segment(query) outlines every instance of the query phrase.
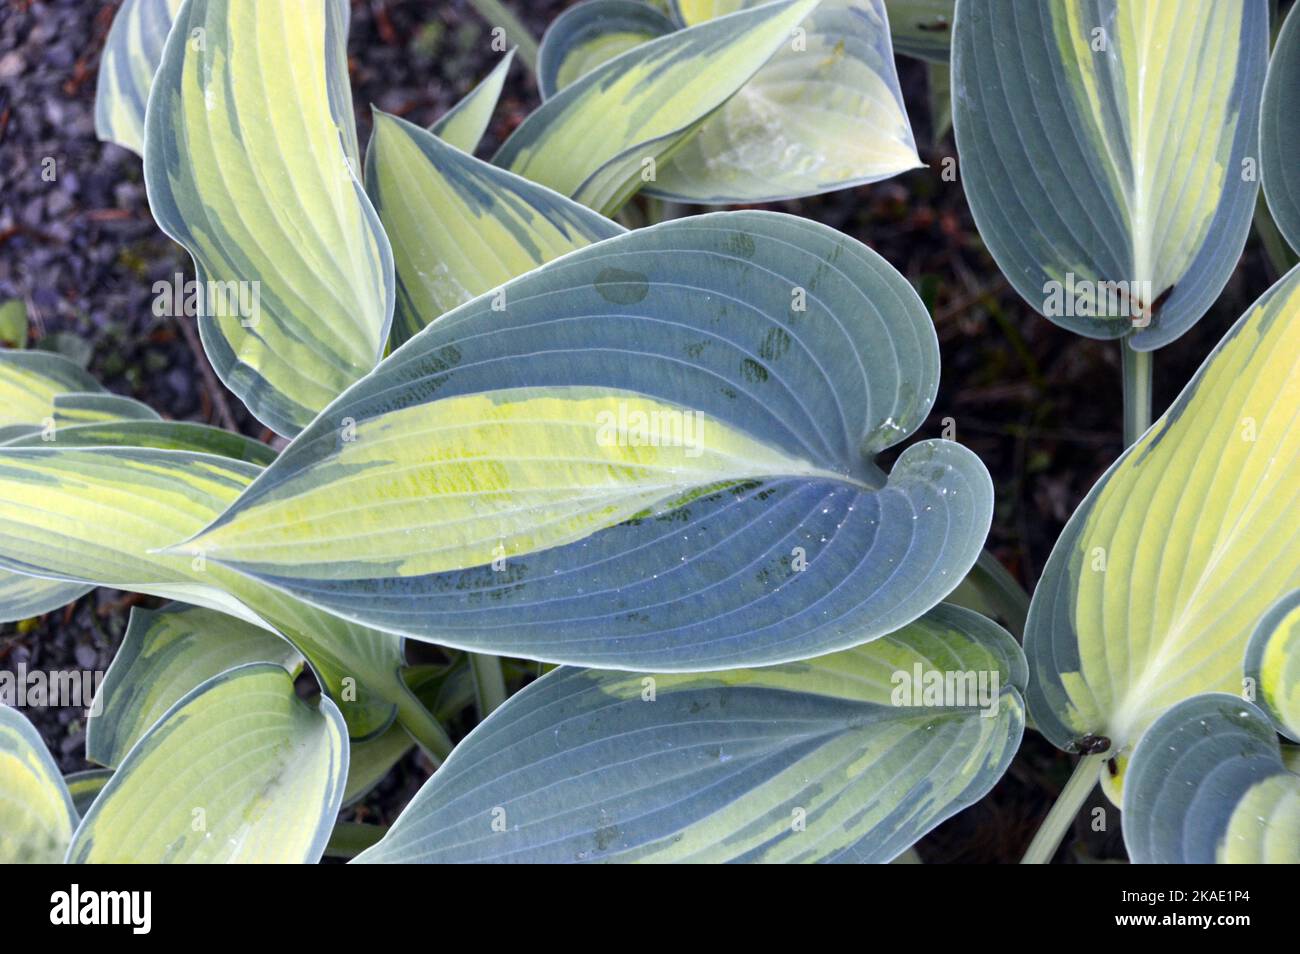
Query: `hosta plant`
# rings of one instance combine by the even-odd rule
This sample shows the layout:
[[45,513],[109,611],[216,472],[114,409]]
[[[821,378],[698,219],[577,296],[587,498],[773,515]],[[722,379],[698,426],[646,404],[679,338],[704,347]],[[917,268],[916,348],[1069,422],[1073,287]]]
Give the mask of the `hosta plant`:
[[[481,4],[499,34],[519,44],[451,111],[427,128],[375,108],[368,140],[358,134],[348,72],[345,0],[125,0],[105,44],[95,112],[99,135],[138,152],[155,221],[193,257],[198,333],[216,375],[278,439],[273,446],[207,425],[169,421],[51,353],[0,351],[0,613],[14,621],[49,612],[102,585],[144,594],[88,715],[86,758],[100,768],[64,778],[20,711],[0,708],[0,856],[9,861],[315,861],[328,853],[366,862],[603,861],[890,861],[994,787],[1029,729],[1081,760],[1026,857],[1046,861],[1099,778],[1115,805],[1134,861],[1297,860],[1300,802],[1294,748],[1297,726],[1300,551],[1291,515],[1300,486],[1300,272],[1290,271],[1235,323],[1171,407],[1150,423],[1151,353],[1194,325],[1224,288],[1247,237],[1260,183],[1281,233],[1295,240],[1293,108],[1300,31],[1291,15],[1269,63],[1268,4],[962,0],[588,1],[565,10],[537,45],[499,4]],[[898,269],[857,238],[802,217],[744,206],[867,185],[921,166],[893,53],[926,59],[933,91],[950,90],[959,175],[983,239],[1012,286],[1049,320],[1124,348],[1127,449],[1090,492],[1062,533],[1031,600],[983,548],[994,512],[993,482],[977,456],[952,438],[917,439],[939,393],[940,345],[925,303]],[[437,769],[390,827],[337,821],[417,745]],[[515,56],[533,73],[541,101],[487,161],[476,156]],[[408,664],[407,640],[438,646],[440,663]],[[448,728],[472,708],[478,724],[459,741]],[[1215,67],[1183,83],[1188,62]]]

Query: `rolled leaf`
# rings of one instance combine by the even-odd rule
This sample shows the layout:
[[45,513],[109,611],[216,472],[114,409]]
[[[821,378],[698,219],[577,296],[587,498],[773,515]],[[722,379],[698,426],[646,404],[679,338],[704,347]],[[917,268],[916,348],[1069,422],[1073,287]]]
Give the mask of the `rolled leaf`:
[[625,231],[612,221],[544,187],[469,156],[410,123],[376,110],[374,134],[366,155],[366,186],[392,243],[397,275],[397,304],[392,332],[393,345],[401,344],[439,316],[461,304],[563,254]]
[[958,0],[953,42],[953,116],[961,178],[981,237],[1014,288],[1035,308],[1059,326],[1093,338],[1116,338],[1130,334],[1133,348],[1150,351],[1174,340],[1202,316],[1223,288],[1241,253],[1253,213],[1259,181],[1256,159],[1259,100],[1267,61],[1268,13],[1266,0],[1222,4],[1195,0],[1149,3],[1144,0],[1010,0],[995,3]]
[[343,45],[347,26],[347,0],[302,0],[291,4],[249,0],[191,0],[180,12],[157,75],[146,124],[145,173],[151,208],[161,228],[190,251],[203,294],[199,320],[204,345],[217,373],[259,419],[281,434],[294,434],[343,389],[373,367],[385,343],[393,309],[393,265],[388,241],[361,184]]
[[[944,819],[981,797],[1003,773],[1022,736],[1024,661],[1014,639],[990,621],[966,610],[942,606],[898,632],[861,647],[787,666],[673,676],[577,669],[556,669],[511,698],[468,737],[417,795],[383,839],[356,859],[361,862],[887,862]],[[955,691],[922,699],[920,686],[947,682]]]
[[1057,746],[1076,749],[1085,736],[1104,737],[1119,760],[1117,775],[1101,772],[1109,792],[1117,793],[1130,748],[1160,713],[1188,697],[1213,690],[1241,694],[1246,644],[1265,610],[1300,585],[1300,525],[1291,517],[1300,487],[1300,430],[1291,425],[1300,391],[1300,272],[1297,268],[1266,293],[1230,330],[1168,411],[1111,468],[1085,498],[1059,538],[1032,599],[1024,643],[1033,675],[1027,697],[1033,722]]
[[95,98],[95,129],[99,140],[114,142],[138,154],[143,155],[144,123],[149,91],[162,56],[164,45],[182,0],[125,0],[115,15],[101,54]]
[[775,663],[845,648],[897,629],[926,611],[957,585],[978,556],[991,516],[991,482],[978,458],[952,441],[924,441],[906,449],[887,478],[872,458],[919,427],[932,405],[938,376],[938,346],[930,319],[908,282],[875,253],[833,229],[775,213],[742,212],[693,217],[622,235],[559,259],[441,317],[340,398],[209,528],[184,545],[351,620],[460,648],[574,664],[667,671]]
[[548,98],[595,68],[628,50],[675,30],[675,25],[669,17],[640,0],[587,0],[562,12],[549,26],[540,46],[537,69],[538,86],[543,99]]
[[1293,6],[1278,34],[1264,87],[1260,118],[1260,163],[1263,190],[1271,213],[1279,229],[1293,249],[1300,251],[1300,17]]
[[783,0],[668,35],[636,47],[601,65],[547,100],[518,127],[494,158],[495,163],[574,199],[610,216],[632,195],[661,171],[658,167],[697,132],[699,124],[723,104],[791,38],[791,32],[816,4],[818,0]]
[[119,765],[130,749],[177,701],[210,678],[232,668],[252,662],[271,662],[296,675],[303,660],[288,642],[262,628],[213,610],[173,603],[157,612],[133,607],[126,634],[104,678],[87,723],[86,758],[113,769]]
[[77,822],[77,815],[67,788],[39,733],[21,713],[6,705],[0,705],[0,864],[55,863],[61,860]]
[[1300,743],[1300,589],[1280,599],[1261,619],[1248,644],[1244,664],[1247,687],[1255,693],[1250,697],[1271,717],[1279,732]]
[[725,105],[705,120],[698,135],[689,140],[646,188],[649,194],[676,201],[707,204],[757,203],[834,191],[884,179],[920,165],[895,68],[883,0],[823,0],[796,28],[794,36]]
[[326,698],[312,706],[296,698],[292,676],[272,663],[253,663],[215,676],[177,702],[129,753],[97,798],[75,833],[66,860],[76,863],[312,863],[320,859],[341,804],[348,760],[346,727],[338,709]]
[[1153,723],[1134,751],[1124,794],[1122,820],[1124,837],[1132,862],[1144,864],[1300,863],[1300,776],[1286,767],[1272,723],[1257,707],[1229,694],[1211,693],[1185,699]]
[[140,448],[0,448],[0,566],[12,571],[147,593],[227,612],[285,637],[307,658],[320,682],[342,707],[354,736],[364,739],[385,729],[407,691],[398,673],[402,660],[400,639],[342,621],[193,554],[180,556],[159,551],[200,530],[228,505],[260,470],[252,465],[208,455]]
[[430,128],[430,132],[457,149],[470,154],[474,152],[487,129],[497,104],[516,51],[513,47],[501,59],[485,79],[436,122]]

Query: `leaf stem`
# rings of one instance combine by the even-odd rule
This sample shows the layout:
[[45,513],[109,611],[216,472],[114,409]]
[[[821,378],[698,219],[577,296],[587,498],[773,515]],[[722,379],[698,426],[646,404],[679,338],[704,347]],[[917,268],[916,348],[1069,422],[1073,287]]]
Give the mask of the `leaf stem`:
[[1151,406],[1153,353],[1149,351],[1137,351],[1131,346],[1129,338],[1124,338],[1121,343],[1123,379],[1124,432],[1124,444],[1126,448],[1132,446],[1151,425]]
[[477,12],[494,27],[500,27],[505,31],[507,38],[517,45],[519,57],[535,75],[538,56],[538,44],[528,29],[516,15],[500,0],[468,0]]
[[388,826],[349,822],[337,822],[332,831],[324,852],[326,856],[338,858],[352,858],[376,843],[388,832]]
[[474,653],[469,656],[474,680],[476,701],[480,719],[484,719],[493,711],[503,704],[507,697],[507,692],[500,658],[494,655]]
[[1105,752],[1083,756],[1075,767],[1072,775],[1033,838],[1022,860],[1021,864],[1045,864],[1051,861],[1069,828],[1098,782],[1100,767],[1108,757]]
[[454,744],[439,721],[403,682],[400,691],[396,692],[397,720],[419,746],[434,761],[435,765],[440,765],[452,751]]

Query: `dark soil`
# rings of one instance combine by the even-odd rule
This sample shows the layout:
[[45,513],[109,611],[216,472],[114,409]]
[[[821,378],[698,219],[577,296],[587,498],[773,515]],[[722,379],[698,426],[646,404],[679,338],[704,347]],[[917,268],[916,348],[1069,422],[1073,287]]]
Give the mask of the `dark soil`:
[[[234,398],[222,394],[189,336],[176,320],[152,315],[152,284],[190,269],[189,258],[156,228],[148,210],[138,156],[94,138],[93,97],[99,54],[116,5],[85,0],[1,0],[0,5],[0,302],[17,297],[28,305],[33,346],[60,350],[82,361],[111,390],[143,400],[170,418],[206,421],[271,438]],[[928,168],[871,186],[774,207],[828,223],[873,247],[912,280],[933,312],[943,353],[943,381],[933,414],[918,437],[939,436],[944,417],[955,419],[958,438],[982,457],[995,481],[997,507],[988,546],[1027,587],[1032,587],[1067,517],[1122,448],[1119,347],[1069,334],[1040,317],[1008,287],[975,231],[959,182],[942,182],[939,162],[956,153],[950,135],[934,143],[929,131],[925,67],[900,57],[905,95]],[[362,144],[370,134],[369,103],[422,125],[430,123],[487,73],[499,55],[490,50],[487,27],[462,0],[353,0],[350,62]],[[1031,732],[1007,775],[987,798],[935,830],[918,848],[926,862],[1003,862],[1017,860],[1069,772],[1071,760]],[[0,666],[106,669],[135,602],[157,602],[102,589],[30,626],[0,626]],[[1170,403],[1229,325],[1277,278],[1252,235],[1241,264],[1214,307],[1190,332],[1158,354],[1154,401],[1157,414]],[[28,709],[65,771],[85,768],[80,709]],[[357,818],[390,822],[429,772],[428,764],[412,755],[360,807]],[[517,62],[481,154],[487,156],[538,102],[533,81]],[[1109,835],[1086,832],[1066,855],[1077,860],[1123,857],[1116,820]],[[537,35],[567,2],[531,0],[516,4]],[[58,176],[51,183],[40,176],[45,157],[54,157]]]

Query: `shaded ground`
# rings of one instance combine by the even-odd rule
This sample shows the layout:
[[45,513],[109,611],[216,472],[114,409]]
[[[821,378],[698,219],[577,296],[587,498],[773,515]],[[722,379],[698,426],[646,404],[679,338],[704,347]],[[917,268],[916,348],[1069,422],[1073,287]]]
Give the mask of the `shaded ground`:
[[[27,302],[34,346],[61,350],[83,361],[109,389],[144,400],[167,417],[207,421],[270,438],[233,397],[223,396],[186,332],[175,320],[152,315],[152,283],[190,270],[188,257],[156,229],[148,210],[138,157],[95,139],[93,125],[94,74],[115,3],[3,1],[0,10],[0,301],[19,297]],[[950,136],[934,144],[928,126],[925,68],[900,57],[905,94],[928,168],[869,187],[773,206],[830,224],[874,248],[912,280],[933,312],[943,353],[943,379],[935,409],[918,437],[939,436],[944,417],[955,419],[958,438],[978,453],[994,477],[997,505],[989,546],[1027,587],[1033,585],[1065,520],[1121,449],[1119,347],[1071,335],[1036,315],[1004,282],[973,227],[960,183],[941,181],[939,161],[956,153]],[[490,51],[486,25],[461,1],[354,0],[350,61],[362,143],[369,137],[369,102],[423,125],[432,121],[486,74],[499,55]],[[926,861],[1016,861],[1071,767],[1068,759],[1031,732],[1010,771],[989,797],[936,830],[919,847]],[[136,597],[103,589],[21,631],[13,625],[0,627],[0,667],[106,669]],[[1276,278],[1252,237],[1240,266],[1211,312],[1183,338],[1158,353],[1155,388],[1155,413],[1167,406],[1230,324]],[[28,709],[66,771],[85,767],[79,709]],[[389,822],[426,776],[429,767],[413,755],[362,805],[359,817]],[[532,81],[517,63],[482,154],[487,155],[538,101]],[[538,34],[565,2],[515,3]],[[1108,835],[1085,834],[1091,857],[1122,857],[1117,823]],[[54,157],[58,176],[50,183],[40,175],[44,158]]]

